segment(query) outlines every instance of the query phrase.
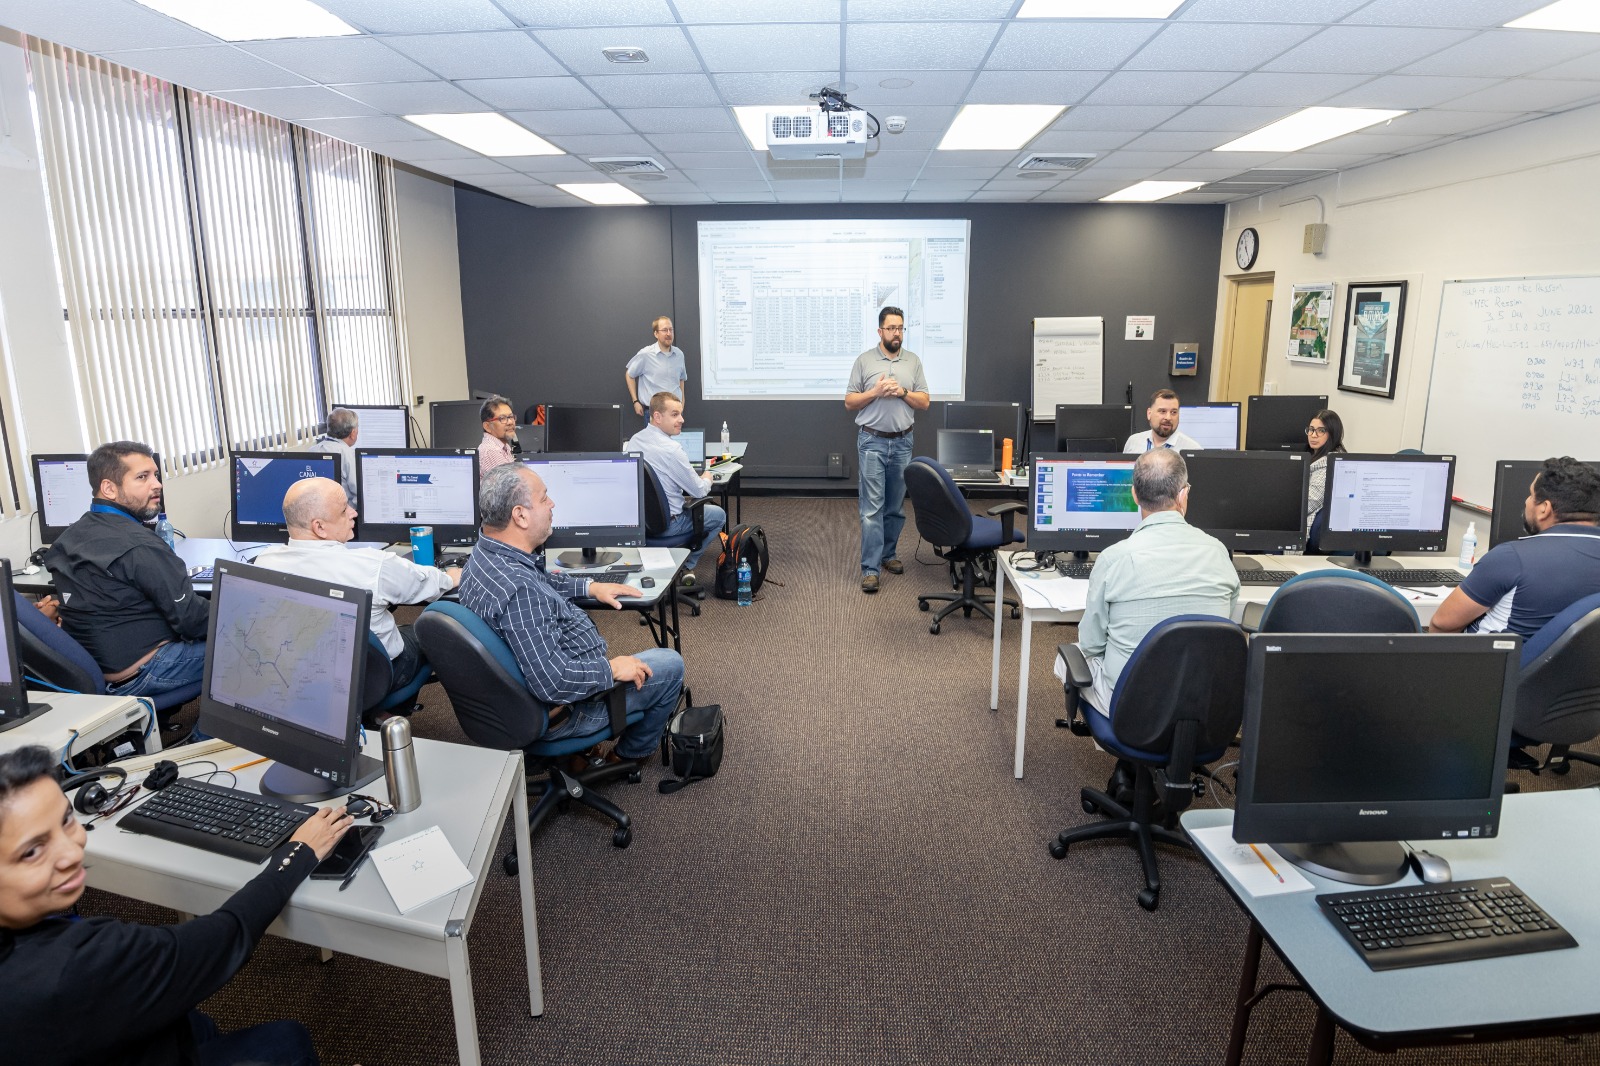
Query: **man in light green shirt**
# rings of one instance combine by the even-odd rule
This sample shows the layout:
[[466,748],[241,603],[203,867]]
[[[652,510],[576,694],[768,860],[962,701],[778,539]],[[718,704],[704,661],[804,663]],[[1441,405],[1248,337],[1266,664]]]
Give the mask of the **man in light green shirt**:
[[1239,578],[1222,543],[1185,522],[1189,491],[1185,461],[1177,451],[1159,448],[1142,453],[1135,464],[1132,485],[1134,499],[1140,508],[1141,522],[1129,538],[1102,551],[1091,572],[1086,609],[1079,627],[1079,646],[1094,673],[1093,706],[1102,714],[1108,713],[1114,688],[1129,658],[1150,629],[1166,619],[1191,613],[1231,617],[1239,594]]

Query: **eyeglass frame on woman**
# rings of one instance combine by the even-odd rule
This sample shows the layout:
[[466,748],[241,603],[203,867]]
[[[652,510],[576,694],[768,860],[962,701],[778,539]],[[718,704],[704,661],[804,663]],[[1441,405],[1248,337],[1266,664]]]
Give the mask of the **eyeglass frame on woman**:
[[1329,430],[1325,427],[1321,427],[1307,426],[1303,432],[1307,435],[1311,435],[1316,434],[1325,435],[1329,433]]

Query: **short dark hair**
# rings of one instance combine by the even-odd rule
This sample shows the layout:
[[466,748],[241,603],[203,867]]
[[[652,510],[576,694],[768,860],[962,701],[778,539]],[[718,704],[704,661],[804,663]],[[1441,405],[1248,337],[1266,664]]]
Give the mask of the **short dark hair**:
[[1150,511],[1170,510],[1176,507],[1179,495],[1188,484],[1186,463],[1178,451],[1168,448],[1154,448],[1140,454],[1134,463],[1132,487],[1136,501],[1141,508]]
[[49,749],[39,745],[29,745],[0,755],[0,812],[14,793],[42,778],[55,777],[56,759]]
[[358,429],[359,417],[355,412],[342,407],[332,409],[329,414],[327,425],[327,432],[330,437],[338,440],[342,440]]
[[1593,522],[1600,518],[1600,474],[1592,467],[1569,456],[1547,459],[1533,483],[1532,492],[1536,502],[1550,502],[1557,522]]
[[660,391],[649,398],[649,408],[652,414],[664,412],[668,402],[676,402],[682,405],[683,401],[678,395],[668,391]]
[[506,397],[497,394],[490,396],[483,401],[480,407],[480,423],[491,421],[496,417],[495,412],[500,405],[511,407],[511,401]]
[[880,309],[878,320],[878,324],[879,328],[883,328],[886,317],[891,315],[899,317],[904,321],[905,316],[903,310],[894,306],[886,306]]
[[119,485],[127,470],[126,456],[138,454],[154,460],[153,450],[142,443],[130,441],[115,441],[100,445],[90,456],[87,462],[87,474],[92,496],[97,495],[103,481],[110,480]]
[[1153,406],[1159,400],[1179,400],[1178,396],[1172,389],[1162,388],[1154,391],[1151,396],[1148,406]]
[[1340,415],[1329,409],[1322,409],[1312,416],[1312,420],[1321,421],[1329,433],[1322,445],[1312,451],[1313,458],[1318,458],[1331,453],[1347,451],[1344,445],[1344,429]]

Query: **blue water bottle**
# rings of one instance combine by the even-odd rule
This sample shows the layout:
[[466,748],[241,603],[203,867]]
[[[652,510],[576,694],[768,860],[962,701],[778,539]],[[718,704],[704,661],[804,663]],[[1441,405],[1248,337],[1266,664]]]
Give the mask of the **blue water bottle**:
[[155,531],[170,549],[176,551],[176,538],[174,529],[165,512],[160,512],[155,523]]
[[752,590],[752,571],[748,559],[741,559],[737,571],[737,604],[741,606],[751,605],[753,599]]

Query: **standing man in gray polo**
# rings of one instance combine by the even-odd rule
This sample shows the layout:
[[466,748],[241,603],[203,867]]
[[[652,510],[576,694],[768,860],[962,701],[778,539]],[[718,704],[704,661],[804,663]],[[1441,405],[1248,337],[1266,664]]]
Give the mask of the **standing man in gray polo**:
[[684,353],[673,344],[675,335],[672,320],[665,316],[659,316],[651,323],[655,342],[640,349],[629,361],[625,369],[625,383],[631,397],[635,414],[648,421],[651,401],[656,394],[666,392],[676,397],[681,403],[684,399],[683,385],[686,380],[686,366]]
[[859,355],[851,370],[845,400],[846,409],[856,413],[859,478],[858,496],[861,533],[861,588],[866,595],[878,592],[880,569],[899,575],[904,567],[896,556],[898,538],[904,524],[905,470],[912,456],[912,432],[915,411],[926,411],[930,405],[929,388],[919,356],[903,348],[904,312],[888,305],[879,311],[879,345]]
[[325,433],[318,436],[312,446],[313,450],[324,453],[338,455],[340,462],[340,480],[351,507],[357,506],[356,467],[355,445],[359,435],[359,417],[354,411],[340,407],[330,411]]

